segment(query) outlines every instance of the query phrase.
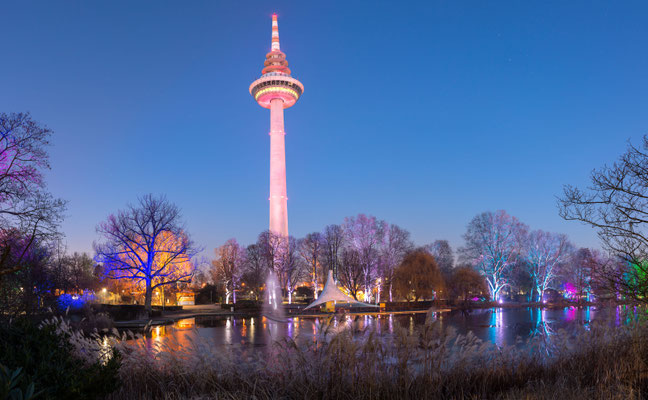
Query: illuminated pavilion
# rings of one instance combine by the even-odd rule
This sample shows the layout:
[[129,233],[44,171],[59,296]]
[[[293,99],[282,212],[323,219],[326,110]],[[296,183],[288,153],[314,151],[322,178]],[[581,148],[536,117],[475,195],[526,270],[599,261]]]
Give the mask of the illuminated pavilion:
[[369,304],[358,301],[346,295],[338,288],[333,276],[333,271],[329,269],[327,281],[322,292],[315,301],[308,305],[305,309],[307,309],[327,303],[335,305],[338,303],[346,304],[350,306],[377,307],[376,305]]

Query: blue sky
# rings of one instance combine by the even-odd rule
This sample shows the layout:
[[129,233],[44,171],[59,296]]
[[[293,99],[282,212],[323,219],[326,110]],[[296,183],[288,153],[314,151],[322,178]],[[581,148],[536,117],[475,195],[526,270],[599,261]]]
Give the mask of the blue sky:
[[553,2],[423,1],[419,2],[301,1],[84,2],[18,1],[3,4],[3,60],[0,64],[0,111],[30,111],[33,117],[53,129],[49,190],[70,202],[64,229],[70,251],[91,251],[96,224],[144,193],[162,193],[182,208],[188,230],[208,254],[231,236],[248,245],[268,224],[269,112],[254,103],[247,86],[259,76],[266,51],[270,51],[271,13],[278,12],[281,44],[295,76],[305,84],[305,93],[296,106],[285,112],[290,232],[298,237],[363,211],[408,229],[419,245],[444,237],[457,247],[468,222],[476,213],[503,208],[534,228],[567,233],[578,246],[596,246],[598,242],[592,229],[559,219],[555,202],[564,184],[587,185],[590,170],[615,160],[625,149],[627,139],[637,142],[648,130],[648,23],[648,2],[557,1]]

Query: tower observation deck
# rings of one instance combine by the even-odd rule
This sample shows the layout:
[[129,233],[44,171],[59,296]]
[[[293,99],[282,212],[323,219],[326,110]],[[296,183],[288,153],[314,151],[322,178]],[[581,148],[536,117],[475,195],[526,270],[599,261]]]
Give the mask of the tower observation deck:
[[267,53],[261,77],[253,82],[249,88],[250,93],[259,105],[270,110],[270,167],[269,230],[275,234],[287,237],[288,233],[287,204],[284,123],[283,110],[294,105],[304,91],[302,83],[292,77],[285,54],[280,49],[277,15],[273,13],[272,20],[272,34],[271,51]]

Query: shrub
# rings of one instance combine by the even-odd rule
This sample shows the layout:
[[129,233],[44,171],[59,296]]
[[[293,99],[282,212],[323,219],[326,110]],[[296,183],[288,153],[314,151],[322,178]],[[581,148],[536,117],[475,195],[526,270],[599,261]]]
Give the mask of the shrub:
[[39,327],[32,321],[24,318],[0,325],[0,363],[10,369],[21,368],[26,380],[33,383],[36,390],[43,392],[44,397],[54,399],[92,399],[105,396],[117,387],[117,375],[120,364],[120,358],[117,352],[110,351],[110,355],[102,361],[92,357],[85,359],[80,357],[72,341],[79,338],[80,332],[76,337],[68,332],[62,331],[52,324],[44,324]]
[[33,381],[31,382],[20,385],[19,384],[23,377],[22,368],[18,368],[12,371],[0,363],[0,399],[19,400],[30,400],[36,398],[41,392],[36,393]]

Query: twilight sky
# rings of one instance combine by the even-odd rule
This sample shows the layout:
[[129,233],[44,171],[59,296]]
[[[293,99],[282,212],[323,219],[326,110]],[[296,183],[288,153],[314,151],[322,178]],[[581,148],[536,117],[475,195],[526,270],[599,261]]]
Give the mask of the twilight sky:
[[258,106],[248,92],[249,83],[259,77],[270,42],[272,12],[278,12],[281,43],[295,77],[305,84],[304,96],[285,115],[290,232],[297,238],[362,211],[408,229],[418,245],[446,237],[456,248],[470,218],[482,211],[504,209],[534,228],[567,233],[578,246],[598,246],[592,229],[559,219],[555,202],[564,184],[586,185],[591,169],[613,161],[624,151],[628,138],[636,143],[648,130],[648,3],[643,1],[495,2],[449,0],[412,2],[374,1],[194,1],[190,2],[136,1],[85,2],[14,1],[3,4],[0,74],[0,112],[30,111],[35,119],[53,128],[49,190],[70,202],[64,230],[70,251],[91,251],[97,223],[144,193],[162,193],[182,208],[189,232],[208,254],[231,236],[248,245],[268,223],[269,111]]

